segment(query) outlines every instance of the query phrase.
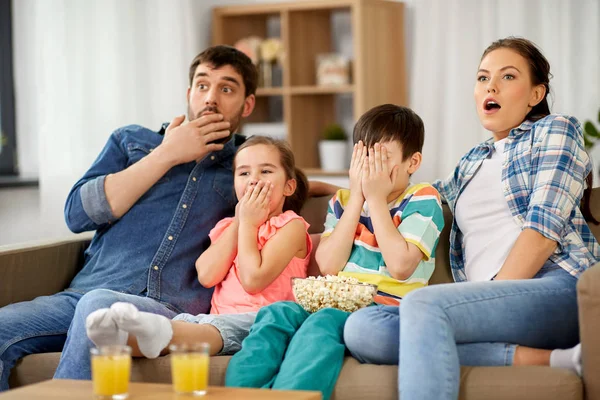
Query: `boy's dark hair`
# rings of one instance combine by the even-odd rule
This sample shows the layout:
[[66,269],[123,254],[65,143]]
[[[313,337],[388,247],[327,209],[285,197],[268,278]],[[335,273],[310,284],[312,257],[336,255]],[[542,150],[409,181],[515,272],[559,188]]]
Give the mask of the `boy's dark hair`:
[[356,143],[361,140],[368,147],[372,147],[375,143],[396,140],[402,145],[402,155],[403,161],[411,157],[414,153],[422,151],[424,140],[424,125],[422,119],[413,111],[409,108],[390,104],[384,104],[371,109],[362,115],[356,124],[353,131],[353,141]]
[[217,69],[223,66],[228,65],[232,66],[234,70],[242,76],[243,81],[245,88],[245,96],[253,95],[256,91],[258,79],[258,72],[256,67],[247,55],[233,47],[222,45],[210,47],[199,54],[195,57],[190,66],[189,73],[189,85],[191,87],[196,69],[201,64],[210,64],[213,68]]

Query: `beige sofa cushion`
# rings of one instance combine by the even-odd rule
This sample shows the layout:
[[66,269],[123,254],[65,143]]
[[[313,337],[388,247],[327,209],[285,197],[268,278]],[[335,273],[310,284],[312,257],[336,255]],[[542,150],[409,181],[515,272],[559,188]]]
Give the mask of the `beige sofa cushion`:
[[[583,388],[581,380],[574,374],[566,370],[544,367],[463,367],[461,371],[461,381],[460,400],[546,400],[550,399],[571,400],[583,400]],[[385,400],[397,399],[397,367],[361,364],[353,358],[347,357],[331,399],[357,400],[372,399]],[[28,356],[21,360],[13,371],[10,378],[11,387],[35,383],[51,378],[58,364],[60,353],[48,353]],[[152,360],[144,359],[135,359],[132,370],[132,380],[140,382],[171,383],[169,355]],[[210,385],[223,386],[227,366],[230,356],[211,357],[210,376]]]

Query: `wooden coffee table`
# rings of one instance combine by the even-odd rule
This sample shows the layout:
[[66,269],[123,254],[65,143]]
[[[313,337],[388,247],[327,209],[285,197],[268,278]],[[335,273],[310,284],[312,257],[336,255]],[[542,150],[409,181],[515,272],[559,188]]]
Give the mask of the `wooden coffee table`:
[[[209,387],[208,392],[205,396],[197,397],[182,395],[177,395],[173,392],[172,385],[167,384],[141,383],[131,382],[129,389],[129,400],[143,399],[168,400],[212,399],[220,399],[224,400],[241,399],[256,400],[260,399],[271,400],[281,399],[292,400],[321,400],[321,393],[314,391],[288,391],[218,387]],[[92,381],[70,380],[49,380],[40,383],[11,390],[0,394],[0,400],[29,400],[33,399],[48,400],[70,400],[93,399]]]

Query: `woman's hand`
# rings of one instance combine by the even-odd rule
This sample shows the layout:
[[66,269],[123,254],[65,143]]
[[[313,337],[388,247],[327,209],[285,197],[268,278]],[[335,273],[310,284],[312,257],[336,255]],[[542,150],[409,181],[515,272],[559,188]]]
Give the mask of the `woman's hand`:
[[238,204],[239,218],[240,222],[257,228],[265,222],[269,215],[269,207],[273,185],[269,182],[259,181],[255,186],[247,188],[246,192]]
[[399,167],[395,166],[390,173],[387,160],[387,151],[385,147],[377,143],[368,152],[368,157],[366,161],[363,165],[362,178],[362,187],[363,193],[367,202],[382,198],[387,201],[387,196],[393,191],[394,183],[396,179]]
[[359,198],[362,201],[364,201],[364,195],[362,187],[362,183],[363,165],[367,157],[367,149],[361,140],[354,146],[349,172],[350,191],[351,197]]

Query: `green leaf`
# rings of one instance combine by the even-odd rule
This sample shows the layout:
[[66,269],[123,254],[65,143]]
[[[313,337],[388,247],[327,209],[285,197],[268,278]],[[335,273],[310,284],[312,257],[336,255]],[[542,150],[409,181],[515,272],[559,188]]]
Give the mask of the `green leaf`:
[[584,125],[584,131],[588,136],[596,138],[600,138],[600,134],[596,128],[592,123],[591,121],[586,121]]
[[325,127],[323,134],[323,138],[326,140],[346,140],[346,136],[345,131],[341,125],[333,123]]
[[585,135],[584,138],[584,145],[586,149],[589,149],[593,147],[594,146],[594,142],[590,141]]

